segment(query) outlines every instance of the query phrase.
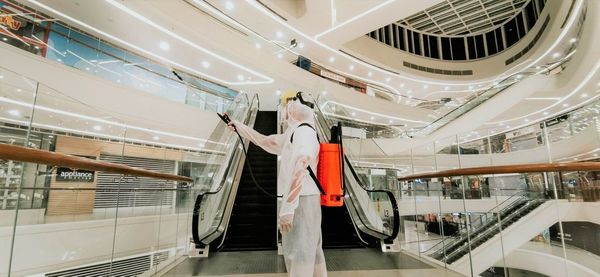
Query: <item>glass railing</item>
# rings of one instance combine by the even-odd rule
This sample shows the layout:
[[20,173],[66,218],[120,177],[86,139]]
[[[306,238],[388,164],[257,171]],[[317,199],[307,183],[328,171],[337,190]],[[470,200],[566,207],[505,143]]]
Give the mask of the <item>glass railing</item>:
[[[72,168],[0,158],[0,275],[21,276],[31,275],[84,276],[92,269],[102,276],[128,276],[144,274],[154,274],[189,252],[195,195],[209,190],[228,150],[216,132],[206,139],[193,136],[206,126],[189,126],[189,121],[183,122],[173,119],[170,115],[158,116],[141,113],[133,115],[112,106],[99,107],[54,89],[47,85],[0,67],[0,145],[18,146],[80,157],[97,161],[130,166],[158,172],[192,177],[194,183],[180,182],[91,170],[76,170]],[[239,94],[226,109],[234,118],[241,118],[250,105],[246,94]]]
[[0,34],[1,42],[9,44],[42,57],[131,88],[142,91],[180,103],[184,103],[202,109],[223,112],[238,92],[223,86],[184,72],[177,72],[185,81],[180,81],[172,72],[172,68],[134,53],[109,42],[70,26],[58,19],[50,17],[35,10],[10,0],[0,0],[0,11],[5,11],[7,22],[19,22],[19,26],[13,29],[7,28]]
[[[527,250],[531,241],[554,241],[554,252],[560,253],[560,276],[578,276],[580,266],[586,266],[593,272],[600,273],[587,265],[580,265],[579,257],[584,253],[583,249],[562,251],[567,248],[588,246],[587,255],[593,255],[594,246],[585,242],[593,238],[585,232],[574,235],[577,230],[573,225],[582,225],[586,228],[599,228],[592,222],[585,222],[586,215],[575,211],[572,205],[561,196],[566,194],[560,189],[562,176],[587,176],[586,181],[582,178],[570,188],[569,194],[597,193],[599,186],[593,193],[583,184],[597,182],[595,177],[600,170],[600,162],[579,162],[564,165],[546,164],[468,168],[428,173],[400,178],[401,195],[429,195],[427,196],[407,198],[400,201],[402,220],[399,237],[401,248],[432,262],[469,276],[478,276],[491,267],[509,268],[514,267],[523,268],[515,262],[516,252],[522,248]],[[419,183],[441,183],[461,192],[450,196],[448,190],[420,189]],[[477,180],[483,186],[475,190],[472,186],[462,186],[469,180]],[[484,185],[490,185],[491,196],[481,197]],[[538,180],[534,182],[528,181],[525,186],[519,189],[513,189],[509,187],[520,187],[519,180]],[[576,206],[586,210],[595,208],[582,203]],[[514,183],[507,188],[496,186],[500,181],[506,184]],[[533,266],[525,269],[537,272],[544,272]],[[538,252],[549,251],[547,247]],[[600,259],[599,255],[589,259]],[[575,254],[564,256],[568,252]],[[561,233],[568,234],[563,237]]]
[[[210,182],[206,183],[205,190],[196,196],[194,207],[192,229],[193,240],[197,248],[204,247],[223,234],[226,230],[233,205],[244,162],[244,154],[242,150],[242,143],[248,143],[239,141],[238,136],[233,135],[221,121],[211,136],[211,140],[219,141],[219,151],[225,154],[221,155],[212,155],[211,162],[220,166],[205,171],[202,175],[211,176]],[[231,118],[239,121],[249,126],[253,126],[259,106],[258,96],[256,94],[251,100],[233,105],[228,112]]]
[[[344,156],[344,196],[345,205],[349,212],[356,228],[362,232],[390,244],[394,241],[398,232],[399,222],[398,206],[393,192],[387,189],[376,189],[368,185],[355,169],[351,157],[353,146],[345,144],[346,140],[343,140]],[[320,139],[327,142],[330,138],[330,129],[335,124],[333,120],[322,113],[317,104],[316,113],[317,129]]]

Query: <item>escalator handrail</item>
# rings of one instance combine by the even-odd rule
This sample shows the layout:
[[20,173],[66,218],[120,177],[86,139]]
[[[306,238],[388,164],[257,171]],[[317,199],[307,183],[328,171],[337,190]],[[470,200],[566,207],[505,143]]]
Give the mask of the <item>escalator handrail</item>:
[[[358,176],[348,158],[346,154],[343,154],[344,162],[347,164],[354,179],[358,184],[361,189],[368,193],[385,193],[390,201],[392,207],[393,219],[393,224],[392,233],[389,235],[386,234],[377,230],[370,228],[368,224],[366,224],[362,217],[361,219],[360,213],[357,212],[357,216],[365,228],[369,229],[371,232],[379,234],[384,237],[384,243],[392,243],[397,236],[399,232],[399,227],[400,223],[399,220],[400,216],[397,202],[392,192],[388,190],[371,190],[366,188]],[[317,116],[321,116],[325,121],[327,125],[327,129],[329,129],[331,124],[323,114],[318,104],[317,100],[312,97],[312,95],[310,96],[315,104],[316,108],[318,112]],[[354,202],[355,201],[351,201],[354,209],[358,211],[358,208]],[[325,139],[329,136],[322,136],[323,139]],[[318,120],[316,124],[320,124]]]
[[[217,232],[218,228],[208,234],[201,239],[198,233],[199,215],[201,205],[203,200],[205,196],[212,195],[219,193],[224,186],[225,182],[227,178],[222,178],[219,186],[216,190],[203,192],[199,194],[196,198],[194,205],[192,216],[192,238],[196,246],[200,246],[204,243],[201,242],[207,237]],[[235,149],[231,154],[232,156],[227,165],[225,172],[229,172],[234,162],[233,157],[236,151],[241,151],[237,145],[245,142],[237,141],[235,145]],[[249,114],[253,111],[252,107],[255,99],[258,107],[260,102],[257,94],[256,93],[252,99],[252,102],[248,102],[249,104],[248,112]],[[224,217],[221,217],[221,219],[218,226],[219,226],[223,223]],[[252,116],[247,116],[248,120]],[[226,201],[229,201],[229,197],[228,197]],[[223,209],[223,214],[225,211]]]
[[[393,226],[392,233],[389,235],[386,234],[368,227],[357,212],[358,217],[366,228],[367,228],[373,232],[381,234],[383,236],[388,236],[383,240],[387,243],[391,243],[397,236],[399,232],[399,220],[400,216],[397,202],[392,192],[388,190],[371,190],[364,187],[361,181],[350,162],[347,156],[344,153],[344,160],[350,170],[351,173],[355,180],[364,191],[371,193],[385,193],[388,197],[392,206],[393,218]],[[355,210],[359,209],[355,206]],[[354,201],[352,201],[353,205],[354,207]]]
[[[522,196],[526,194],[526,192],[520,190],[498,204],[484,213],[488,214],[486,213],[491,213],[499,207],[503,205],[514,197],[518,196]],[[424,253],[427,252],[436,247],[440,244],[444,243],[446,239],[443,239],[443,240],[430,247],[426,250],[420,251],[420,253]],[[462,236],[466,233],[461,232],[456,236],[450,237],[449,239],[454,241],[458,240],[464,237]],[[511,208],[513,204],[511,204],[498,211],[499,214],[509,208]],[[440,249],[431,254],[433,255],[439,252],[444,249]],[[481,221],[481,218],[476,219],[480,221]],[[519,197],[517,200],[520,199]]]

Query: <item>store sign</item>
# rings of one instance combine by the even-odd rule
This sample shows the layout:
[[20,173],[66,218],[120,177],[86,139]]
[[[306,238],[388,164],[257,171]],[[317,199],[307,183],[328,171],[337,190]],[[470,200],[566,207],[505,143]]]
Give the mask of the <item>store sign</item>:
[[530,127],[527,127],[516,130],[506,133],[506,138],[512,138],[522,136],[528,134],[534,133],[535,132],[535,128],[532,126],[528,126]]
[[13,16],[4,14],[0,12],[0,25],[3,25],[8,27],[11,29],[16,31],[20,29],[22,23],[19,21],[14,19]]
[[[56,182],[94,182],[95,172],[93,171],[74,169],[60,167],[56,169]],[[93,156],[79,156],[86,158],[94,160],[97,158]]]
[[94,177],[95,173],[94,171],[78,170],[73,170],[68,168],[64,168],[60,167],[62,168],[57,168],[56,173],[56,181],[59,182],[94,182]]
[[337,74],[328,71],[322,70],[321,69],[320,75],[327,78],[343,83],[346,83],[346,78]]

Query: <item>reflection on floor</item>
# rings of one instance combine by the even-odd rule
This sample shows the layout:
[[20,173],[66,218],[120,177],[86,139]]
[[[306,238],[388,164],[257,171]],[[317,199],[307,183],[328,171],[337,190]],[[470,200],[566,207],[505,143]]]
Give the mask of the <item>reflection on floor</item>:
[[[327,265],[330,276],[416,276],[420,277],[435,276],[446,276],[450,277],[461,276],[441,269],[435,268],[408,255],[401,253],[383,253],[378,249],[336,249],[325,251]],[[250,275],[254,277],[265,276],[286,276],[285,266],[282,256],[278,256],[276,251],[251,251],[247,252],[224,252],[212,254],[209,259],[187,259],[162,276],[243,276]]]

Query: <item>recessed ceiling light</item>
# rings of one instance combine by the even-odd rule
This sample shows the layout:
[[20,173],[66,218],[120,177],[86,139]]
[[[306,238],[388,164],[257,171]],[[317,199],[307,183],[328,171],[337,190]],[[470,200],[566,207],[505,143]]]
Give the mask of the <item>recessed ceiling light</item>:
[[369,71],[367,75],[370,77],[372,76],[372,72]]
[[88,67],[84,68],[88,71],[91,69]]
[[40,49],[40,47],[38,46],[33,47],[36,49]]
[[239,81],[243,81],[245,79],[244,75],[240,74],[239,75],[238,73],[237,78]]
[[412,93],[412,90],[408,90],[407,93],[410,94]]
[[282,59],[283,58],[283,54],[282,53],[278,53],[276,56],[278,57],[276,58]]
[[370,117],[371,120],[375,120],[375,117],[373,116]]
[[119,79],[116,81],[119,83],[121,83],[121,80]]
[[388,82],[392,79],[389,77],[388,77],[384,80],[387,82]]
[[403,83],[401,83],[400,86],[402,88],[406,85]]
[[226,3],[225,1],[225,8],[230,11],[234,9],[235,6],[234,5],[231,1],[227,1]]
[[13,116],[19,116],[20,114],[21,113],[17,110],[12,110],[8,111],[9,114]]
[[520,74],[519,74],[515,77],[518,79],[520,79],[524,76]]
[[528,122],[529,122],[529,119],[526,119],[523,121]]
[[536,66],[535,69],[539,70],[541,67],[542,66]]
[[576,38],[572,38],[568,41],[571,43],[574,43],[578,40]]
[[468,90],[473,90],[474,87],[472,86],[467,87],[470,89]]
[[298,47],[301,49],[305,47],[303,46],[305,46],[303,42],[299,42],[301,43],[298,43]]
[[160,50],[161,49],[165,51],[169,50],[170,48],[170,47],[169,43],[168,43],[164,41],[163,41],[159,43]]
[[566,107],[570,106],[569,105],[568,103],[565,103],[561,106]]
[[424,89],[428,89],[429,86],[428,85],[424,85],[423,87]]
[[210,63],[207,61],[202,61],[201,63],[202,67],[207,68],[211,67],[210,66]]
[[336,107],[334,106],[330,109],[332,109],[332,111],[336,111]]
[[22,92],[22,89],[18,89],[15,91],[19,92]]
[[349,70],[352,70],[350,71],[354,70],[354,65],[350,65],[349,68]]
[[279,31],[277,31],[276,34],[277,38],[283,38],[283,32]]
[[7,41],[8,39],[5,37],[2,38],[3,41]]
[[388,123],[391,124],[393,123],[393,120],[389,120]]
[[205,147],[205,143],[200,143],[199,142],[198,147],[203,148]]
[[357,113],[353,112],[352,111],[351,116],[355,117],[353,116],[356,116],[356,114]]
[[276,95],[280,95],[281,93],[281,91],[280,90],[276,90],[275,94],[276,92]]
[[331,62],[331,63],[335,61],[335,56],[334,58],[333,56],[329,58],[329,62]]
[[259,49],[262,47],[260,43],[256,43],[255,46],[258,50]]
[[58,58],[60,59],[57,59],[58,62],[62,62],[62,59]]
[[322,91],[322,94],[325,95],[327,94],[327,91]]
[[102,129],[103,128],[99,125],[95,125],[94,127],[93,125],[93,129],[97,131],[101,131]]
[[503,126],[505,124],[501,122],[500,124],[499,122],[499,126]]
[[0,74],[0,79],[3,79],[5,77],[1,75]]
[[545,115],[546,115],[550,114],[547,112],[542,113]]
[[589,97],[588,96],[588,94],[585,93],[580,96],[583,98]]
[[445,89],[443,90],[448,91],[449,89],[449,87],[447,86],[443,88]]
[[560,57],[560,53],[557,52],[553,54],[553,57],[556,58]]
[[153,139],[154,140],[156,141],[160,139],[158,136],[154,136]]

